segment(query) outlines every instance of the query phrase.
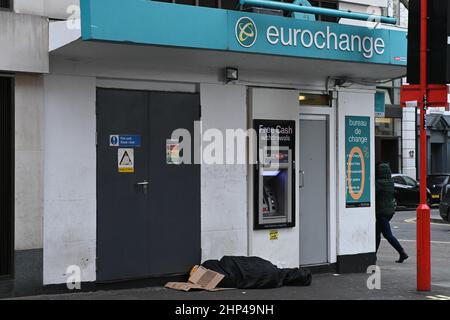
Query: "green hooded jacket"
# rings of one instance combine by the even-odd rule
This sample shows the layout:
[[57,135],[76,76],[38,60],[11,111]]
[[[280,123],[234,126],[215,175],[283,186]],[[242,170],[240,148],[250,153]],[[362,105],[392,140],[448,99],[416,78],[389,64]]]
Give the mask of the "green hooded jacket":
[[391,170],[388,164],[381,163],[376,166],[376,216],[384,216],[390,218],[395,214],[394,203],[393,205],[394,195],[394,182],[393,182]]

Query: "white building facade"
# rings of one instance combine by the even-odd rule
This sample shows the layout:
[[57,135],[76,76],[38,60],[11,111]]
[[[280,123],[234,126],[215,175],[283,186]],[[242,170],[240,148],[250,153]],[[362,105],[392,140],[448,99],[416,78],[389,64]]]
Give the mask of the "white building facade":
[[[312,21],[253,12],[134,0],[32,1],[15,0],[11,11],[0,12],[0,45],[0,77],[14,78],[15,139],[14,256],[11,272],[0,279],[0,295],[27,295],[65,285],[75,267],[85,288],[94,288],[101,283],[143,279],[183,277],[193,264],[227,255],[259,256],[281,267],[306,266],[319,271],[362,272],[375,263],[375,96],[378,82],[403,76],[406,71],[406,32],[392,27],[385,28],[344,20],[338,22]],[[277,156],[256,155],[256,162],[250,162],[254,145],[244,140],[245,163],[226,161],[231,151],[239,154],[239,147],[220,142],[219,137],[227,137],[227,129],[248,132],[255,128],[258,139],[270,138],[266,130],[279,133],[281,142],[267,145]],[[200,140],[202,160],[197,164],[177,163],[187,142],[170,135],[176,128],[192,134],[192,142]],[[339,1],[337,9],[367,11],[369,5],[387,11],[388,1]],[[280,165],[274,171],[267,159]],[[273,199],[276,205],[272,211],[267,199]]]

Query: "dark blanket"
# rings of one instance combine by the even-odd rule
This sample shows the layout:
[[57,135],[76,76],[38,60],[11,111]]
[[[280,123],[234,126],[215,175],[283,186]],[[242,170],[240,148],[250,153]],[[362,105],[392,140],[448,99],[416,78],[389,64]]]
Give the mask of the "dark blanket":
[[224,288],[253,289],[260,289],[277,288],[283,286],[309,286],[312,281],[312,277],[311,272],[307,269],[300,268],[284,269],[279,269],[269,261],[256,257],[243,257],[225,256],[220,260],[208,260],[201,265],[206,268],[222,274],[226,277],[220,282],[218,286]]

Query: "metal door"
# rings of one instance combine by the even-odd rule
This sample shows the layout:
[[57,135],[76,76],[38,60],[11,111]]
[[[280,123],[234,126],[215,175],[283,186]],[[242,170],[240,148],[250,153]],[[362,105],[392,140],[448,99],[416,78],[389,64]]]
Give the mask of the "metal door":
[[[194,141],[194,121],[199,120],[200,106],[199,96],[195,94],[171,93],[150,93],[150,136],[151,140],[150,157],[150,170],[149,203],[151,217],[150,234],[150,249],[151,255],[150,274],[159,274],[182,273],[188,271],[194,264],[199,264],[201,259],[200,206],[200,165],[190,164],[168,165],[166,155],[166,142],[171,136],[173,131],[180,128],[187,129],[191,134],[191,146]],[[191,152],[193,158],[194,152]]]
[[[149,179],[149,166],[148,155],[149,151],[148,124],[148,96],[147,92],[98,89],[97,94],[97,239],[97,280],[102,281],[142,277],[148,275],[149,247],[149,232],[150,218],[148,204],[148,194],[145,194],[144,185],[137,185]],[[118,154],[120,147],[110,147],[110,135],[139,135],[142,140],[141,146],[134,149],[134,173],[120,173],[118,167]]]
[[[188,272],[191,265],[200,263],[200,173],[199,166],[189,165],[166,165],[166,142],[175,128],[185,128],[193,132],[194,120],[198,119],[199,102],[198,95],[177,93],[159,93],[123,90],[97,89],[97,199],[98,205],[97,234],[97,281],[107,281],[129,279]],[[119,172],[120,149],[132,149],[132,169],[127,172]],[[122,136],[137,137],[138,144],[127,146],[111,146],[111,136]]]
[[300,253],[300,265],[317,265],[327,263],[328,259],[328,196],[327,189],[328,181],[327,177],[328,151],[328,140],[327,136],[328,130],[328,122],[326,116],[310,116],[300,120],[299,147],[300,186],[299,213]]

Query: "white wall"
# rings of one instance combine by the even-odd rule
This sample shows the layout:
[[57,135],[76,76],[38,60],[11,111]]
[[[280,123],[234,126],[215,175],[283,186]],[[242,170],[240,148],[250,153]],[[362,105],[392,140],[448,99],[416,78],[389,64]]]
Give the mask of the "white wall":
[[48,72],[49,66],[48,43],[48,23],[46,19],[41,17],[0,11],[0,71],[33,72],[40,73],[44,73]]
[[[118,60],[94,61],[96,62],[68,60],[64,56],[52,55],[52,73],[82,73],[90,76],[46,76],[46,104],[45,213],[44,258],[46,283],[65,282],[64,271],[68,264],[86,264],[85,281],[90,281],[95,279],[95,209],[95,145],[88,142],[95,138],[95,85],[127,89],[192,91],[198,88],[194,83],[200,83],[203,130],[213,127],[224,128],[247,128],[246,89],[244,85],[222,85],[221,80],[222,69],[212,65],[209,69],[198,69],[191,66],[183,68],[170,64],[170,54],[157,61],[160,66],[144,64],[139,60],[129,59],[118,64]],[[282,267],[297,267],[299,260],[299,228],[280,229],[279,241],[269,241],[269,231],[253,231],[253,204],[246,183],[252,181],[251,172],[240,166],[202,166],[202,259],[220,258],[224,254],[261,256]],[[337,254],[374,252],[374,209],[350,211],[337,206],[340,227],[336,227],[338,242]],[[253,89],[250,98],[258,106],[253,113],[254,118],[299,120],[298,90],[283,90]],[[358,91],[354,93],[342,90],[339,123],[343,123],[342,117],[347,113],[362,114],[370,113],[373,119],[374,92]],[[284,74],[254,72],[245,84],[270,83],[270,79],[282,80]],[[304,77],[296,79],[284,79],[292,88],[303,88]],[[72,160],[73,152],[88,163]],[[73,150],[60,147],[65,140],[72,146]],[[342,190],[341,180],[346,177],[340,172],[338,189]],[[74,186],[67,187],[65,182],[75,180]],[[68,170],[59,166],[61,161],[66,162]],[[342,158],[337,167],[344,168]],[[341,131],[337,140],[343,139]],[[96,75],[103,78],[96,81]],[[71,218],[65,222],[66,216]]]
[[44,14],[44,0],[14,0],[13,3],[13,8],[15,12],[25,14],[30,14],[43,16]]
[[20,13],[39,15],[49,17],[53,19],[66,19],[75,12],[71,10],[71,6],[80,6],[80,0],[14,0],[14,11]]
[[[219,259],[225,255],[240,255],[244,256],[248,255],[247,240],[247,171],[246,165],[231,164],[227,165],[205,165],[201,166],[201,188],[202,260]],[[247,129],[246,86],[202,84],[200,88],[202,112],[202,128],[203,132],[209,129],[219,129],[225,137],[225,129]]]
[[44,173],[45,177],[44,188],[44,284],[66,283],[65,271],[69,265],[79,265],[82,270],[82,282],[95,281],[96,275],[95,265],[96,249],[96,147],[95,143],[96,131],[95,103],[96,95],[95,78],[70,76],[47,75],[44,79],[45,89],[45,142]]
[[43,247],[43,170],[43,136],[42,138],[43,128],[44,95],[43,88],[43,75],[24,74],[18,73],[15,77],[15,250],[21,250],[38,249]]
[[[338,93],[338,157],[337,161],[338,183],[338,244],[337,255],[349,255],[375,252],[375,189],[374,185],[375,173],[375,137],[374,132],[375,128],[374,121],[374,95],[375,91],[370,91],[350,90],[340,89]],[[371,182],[371,207],[367,208],[346,208],[346,180],[345,129],[345,116],[349,115],[356,116],[370,116],[371,120]]]
[[[416,158],[417,154],[416,145],[416,122],[415,115],[416,113],[415,108],[403,108],[402,131],[402,137],[403,171],[402,173],[416,179]],[[410,152],[414,153],[414,157],[410,157]]]
[[[249,215],[250,219],[249,228],[250,235],[249,237],[250,255],[258,256],[270,261],[280,267],[299,267],[299,232],[298,223],[299,219],[298,210],[294,213],[297,222],[294,228],[278,229],[279,233],[279,239],[270,241],[269,236],[270,230],[253,230],[253,214],[254,210],[253,201],[249,201]],[[251,89],[251,103],[253,119],[265,119],[296,120],[296,139],[298,142],[298,126],[299,114],[298,91],[294,90]],[[248,182],[249,186],[249,198],[252,199],[253,195],[251,186],[253,183],[253,170],[250,170],[249,178]],[[298,208],[298,192],[294,191],[296,199],[296,208]],[[295,170],[299,170],[298,161]],[[298,174],[297,177],[296,185],[298,185]],[[298,160],[298,147],[296,157]]]

